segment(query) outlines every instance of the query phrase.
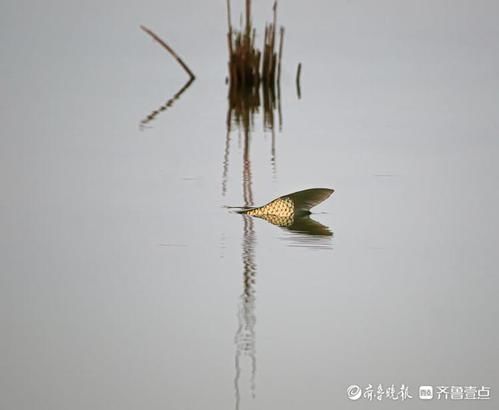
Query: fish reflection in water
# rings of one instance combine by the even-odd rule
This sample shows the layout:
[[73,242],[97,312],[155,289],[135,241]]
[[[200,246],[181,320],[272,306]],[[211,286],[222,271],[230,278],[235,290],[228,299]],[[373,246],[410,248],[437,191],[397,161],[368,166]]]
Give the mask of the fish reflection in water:
[[266,215],[258,217],[274,225],[284,228],[293,233],[316,236],[322,236],[331,237],[333,234],[330,228],[313,219],[308,216],[298,216],[286,218],[272,215]]
[[331,239],[334,234],[329,227],[322,224],[307,216],[295,218],[292,225],[285,227],[284,228],[289,235],[284,236],[283,239],[289,242],[289,247],[296,247],[316,249],[332,249]]

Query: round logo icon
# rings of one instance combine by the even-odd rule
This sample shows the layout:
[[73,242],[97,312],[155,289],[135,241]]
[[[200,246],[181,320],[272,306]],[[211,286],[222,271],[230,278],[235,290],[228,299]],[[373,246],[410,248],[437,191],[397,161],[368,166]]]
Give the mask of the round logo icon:
[[361,388],[357,385],[350,385],[347,389],[347,397],[351,400],[358,400],[361,396],[362,392]]

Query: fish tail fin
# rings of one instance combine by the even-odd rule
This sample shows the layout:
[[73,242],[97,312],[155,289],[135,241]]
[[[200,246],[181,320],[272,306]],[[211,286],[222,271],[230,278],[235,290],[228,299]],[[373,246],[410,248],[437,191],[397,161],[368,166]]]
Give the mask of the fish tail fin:
[[319,204],[331,196],[334,191],[333,189],[325,188],[313,188],[289,194],[280,198],[288,198],[292,200],[294,204],[295,211],[295,215],[308,215],[312,212],[309,210]]

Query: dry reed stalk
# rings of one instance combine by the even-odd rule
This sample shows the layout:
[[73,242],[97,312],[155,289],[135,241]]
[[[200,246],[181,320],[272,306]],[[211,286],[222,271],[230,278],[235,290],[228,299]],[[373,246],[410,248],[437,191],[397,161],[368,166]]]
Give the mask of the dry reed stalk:
[[[245,24],[243,30],[233,30],[231,19],[231,11],[230,0],[227,0],[228,26],[229,73],[229,79],[232,87],[240,88],[250,88],[257,87],[262,83],[269,85],[274,86],[276,75],[279,76],[280,65],[277,64],[279,60],[275,51],[276,28],[277,22],[277,0],[273,6],[273,22],[265,26],[265,31],[263,49],[260,51],[255,45],[256,30],[252,27],[251,8],[251,0],[246,0],[245,5]],[[282,43],[283,30],[281,28],[281,45]],[[282,47],[279,54],[282,55]]]
[[256,31],[253,27],[251,13],[251,0],[245,0],[245,8],[244,25],[241,30],[234,30],[231,19],[231,9],[230,0],[227,0],[228,26],[228,32],[227,36],[228,42],[229,60],[228,64],[229,96],[230,109],[235,111],[234,120],[244,126],[250,126],[252,114],[257,111],[260,105],[260,90],[261,88],[264,112],[264,125],[268,128],[273,128],[273,112],[276,107],[276,86],[279,95],[280,76],[281,68],[284,28],[280,27],[280,41],[278,54],[276,50],[277,6],[277,0],[273,5],[273,17],[272,22],[266,25],[264,35],[262,49],[258,49],[256,45]]
[[281,64],[283,51],[284,31],[285,31],[284,27],[281,27],[280,30],[280,42],[279,46],[278,63],[278,71],[277,82],[278,86],[280,85],[281,69]]
[[176,60],[187,73],[193,81],[195,79],[195,75],[193,73],[185,63],[175,52],[171,47],[158,36],[156,34],[146,27],[141,25],[140,28],[148,34],[156,41],[168,51]]

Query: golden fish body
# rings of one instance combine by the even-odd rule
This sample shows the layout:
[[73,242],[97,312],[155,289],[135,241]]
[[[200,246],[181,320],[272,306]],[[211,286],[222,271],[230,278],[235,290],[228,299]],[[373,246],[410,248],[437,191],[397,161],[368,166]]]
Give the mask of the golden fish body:
[[289,219],[293,219],[295,212],[295,207],[294,203],[292,199],[288,197],[282,197],[276,199],[269,203],[261,207],[256,208],[245,211],[244,213],[251,216],[261,217],[264,216],[274,216],[280,218]]
[[239,211],[241,213],[257,217],[264,217],[272,216],[291,220],[296,217],[306,216],[310,214],[310,209],[328,198],[334,191],[334,190],[326,188],[314,188],[292,193],[278,198],[263,206]]

